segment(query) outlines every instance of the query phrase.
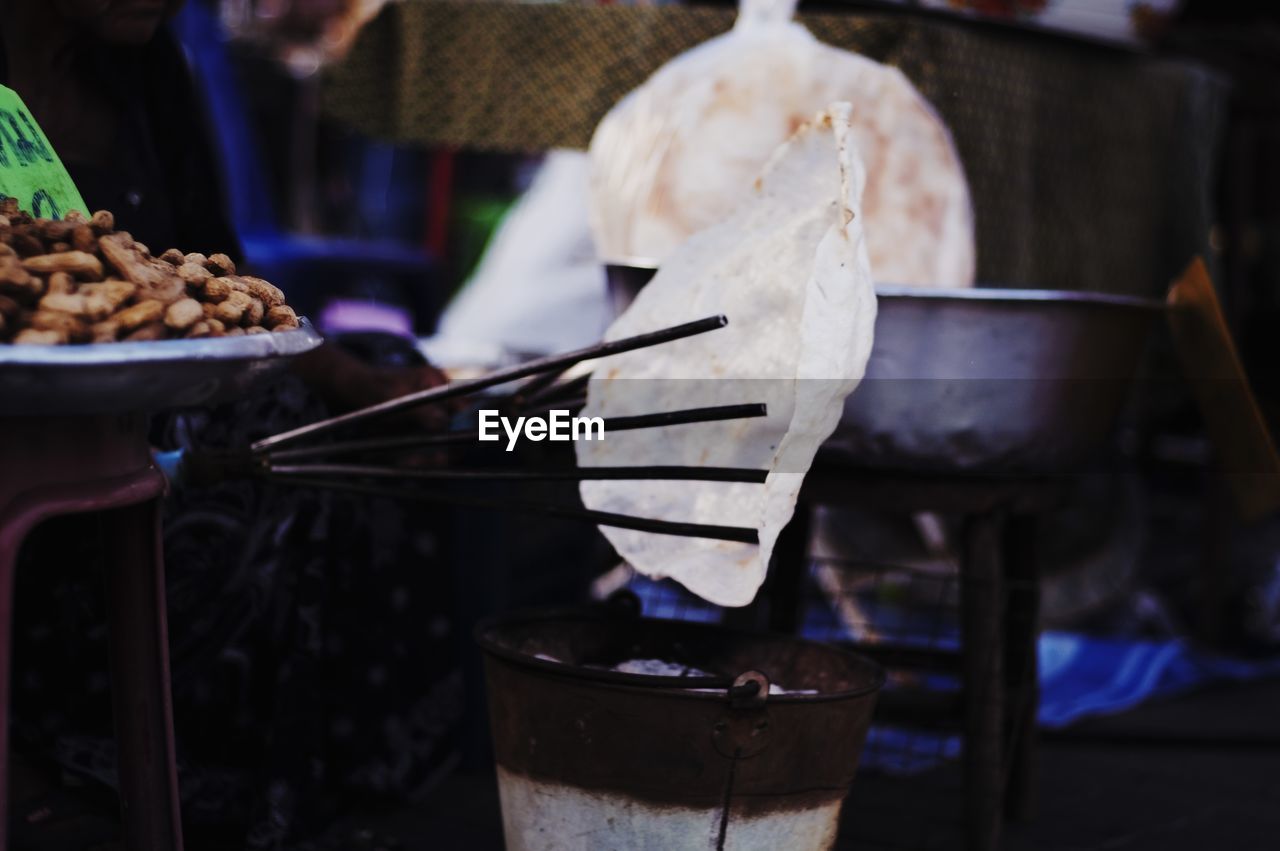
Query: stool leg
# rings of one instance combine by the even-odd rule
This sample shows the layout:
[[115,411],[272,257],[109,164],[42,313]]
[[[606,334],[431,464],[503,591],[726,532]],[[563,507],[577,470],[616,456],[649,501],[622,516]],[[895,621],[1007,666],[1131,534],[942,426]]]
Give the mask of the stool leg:
[[16,526],[0,526],[0,851],[4,851],[8,846],[7,839],[8,813],[7,809],[9,769],[8,757],[9,735],[8,712],[10,704],[10,684],[12,641],[12,607],[14,588],[13,580],[17,557],[21,541]]
[[1004,600],[1001,564],[1003,521],[999,513],[986,513],[966,518],[961,568],[961,606],[962,656],[965,723],[964,730],[965,826],[967,848],[971,851],[990,851],[998,846],[1002,821],[1003,802],[1002,761],[1004,690],[1003,662]]
[[119,782],[125,845],[131,851],[181,851],[182,843],[170,687],[165,589],[160,533],[158,500],[103,513],[107,577],[112,690],[118,757]]
[[1009,727],[1009,777],[1006,791],[1005,814],[1010,821],[1027,821],[1033,817],[1036,809],[1035,780],[1039,694],[1038,673],[1038,625],[1040,601],[1039,575],[1035,549],[1035,518],[1028,515],[1010,516],[1006,534],[1004,566],[1008,593],[1008,608],[1006,614],[1006,680],[1008,691],[1006,710]]

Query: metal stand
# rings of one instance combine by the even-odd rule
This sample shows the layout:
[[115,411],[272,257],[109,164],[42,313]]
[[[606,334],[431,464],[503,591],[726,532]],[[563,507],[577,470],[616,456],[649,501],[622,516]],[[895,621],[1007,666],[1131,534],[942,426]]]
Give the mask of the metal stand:
[[[1060,490],[1051,479],[1021,476],[926,475],[854,469],[818,464],[809,473],[792,526],[807,530],[810,512],[815,505],[859,506],[906,512],[934,511],[964,518],[960,546],[962,647],[958,667],[963,679],[963,697],[958,707],[944,701],[903,702],[907,721],[946,724],[957,710],[964,738],[965,842],[970,851],[998,848],[1003,822],[1031,818],[1035,805],[1033,777],[1037,736],[1038,684],[1036,665],[1039,588],[1034,546],[1035,517],[1058,503]],[[772,576],[770,624],[775,629],[795,629],[799,585],[805,574],[807,535],[792,534],[790,528],[780,537]],[[940,653],[874,645],[859,645],[857,649],[896,667],[909,666],[914,659],[928,667],[937,664]],[[881,700],[880,714],[891,714],[898,702]]]
[[[182,842],[170,691],[163,563],[160,542],[160,500],[165,480],[151,462],[144,414],[122,415],[0,418],[0,609],[0,626],[6,638],[11,634],[15,562],[23,540],[37,524],[54,516],[95,511],[106,512],[107,577],[112,685],[119,764],[119,783],[125,846],[132,851],[182,851]],[[11,640],[0,644],[0,825],[7,824],[8,722]],[[8,845],[0,830],[0,851]]]

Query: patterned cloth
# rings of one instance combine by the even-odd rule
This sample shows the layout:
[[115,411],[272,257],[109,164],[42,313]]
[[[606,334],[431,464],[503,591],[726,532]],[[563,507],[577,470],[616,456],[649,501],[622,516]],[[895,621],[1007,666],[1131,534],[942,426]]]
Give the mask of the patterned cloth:
[[[185,827],[191,836],[225,835],[233,848],[276,849],[314,832],[362,797],[409,797],[455,762],[463,696],[449,578],[441,526],[414,505],[242,482],[176,488],[166,504],[165,540],[172,673]],[[18,612],[15,689],[21,736],[79,774],[115,784],[101,590],[95,571],[48,571],[31,562],[18,572],[24,600],[44,602]],[[243,447],[254,439],[320,418],[326,413],[295,379],[285,378],[223,408],[160,418],[155,441],[162,449]],[[74,527],[92,527],[92,519],[72,518],[45,527],[28,560],[36,563]]]
[[[1151,294],[1162,291],[1195,253],[1206,254],[1218,137],[1224,117],[1226,86],[1201,67],[1039,36],[908,14],[849,13],[798,16],[819,39],[900,68],[936,107],[951,129],[968,175],[976,210],[979,281],[990,285]],[[512,151],[586,146],[603,113],[669,58],[730,28],[735,13],[729,9],[444,2],[406,0],[389,6],[362,32],[347,60],[329,71],[323,94],[326,113],[367,133],[403,142]]]

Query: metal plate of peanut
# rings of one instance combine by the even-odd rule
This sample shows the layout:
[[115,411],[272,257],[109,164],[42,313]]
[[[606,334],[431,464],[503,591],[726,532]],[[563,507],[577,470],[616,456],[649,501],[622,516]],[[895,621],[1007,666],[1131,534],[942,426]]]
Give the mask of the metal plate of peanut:
[[185,254],[170,248],[157,257],[127,233],[115,231],[112,214],[102,210],[88,218],[71,213],[63,220],[34,220],[8,199],[0,201],[0,415],[143,411],[204,404],[234,394],[287,359],[320,345],[320,338],[305,320],[296,316],[279,289],[261,279],[239,273],[226,255]]

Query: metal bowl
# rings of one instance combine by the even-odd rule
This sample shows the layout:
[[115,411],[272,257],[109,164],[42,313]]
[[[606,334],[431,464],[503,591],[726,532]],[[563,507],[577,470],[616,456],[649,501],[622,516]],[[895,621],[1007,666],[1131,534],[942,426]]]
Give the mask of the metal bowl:
[[[847,401],[842,421],[822,449],[822,459],[830,463],[932,472],[1050,472],[1067,470],[1096,451],[1112,430],[1142,356],[1153,324],[1165,308],[1163,301],[1081,292],[1016,289],[941,290],[879,286],[876,337],[864,380]],[[616,306],[623,309],[657,269],[638,263],[606,263],[609,290]]]
[[225,338],[52,346],[24,346],[0,345],[0,416],[28,416],[147,412],[215,403],[241,394],[255,381],[284,367],[289,359],[316,348],[322,342],[319,335],[304,318],[301,328],[286,332]]

